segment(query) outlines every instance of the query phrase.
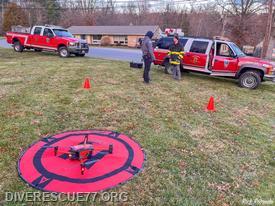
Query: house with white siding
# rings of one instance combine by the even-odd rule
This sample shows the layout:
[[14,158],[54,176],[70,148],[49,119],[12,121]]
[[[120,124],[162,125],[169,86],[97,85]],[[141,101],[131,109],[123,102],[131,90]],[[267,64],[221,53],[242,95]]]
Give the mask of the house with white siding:
[[154,33],[154,37],[152,38],[159,39],[162,32],[159,26],[155,25],[151,26],[138,26],[131,25],[127,26],[72,26],[67,29],[77,38],[85,39],[89,44],[94,45],[99,45],[101,42],[102,37],[107,36],[109,37],[111,41],[111,45],[116,45],[132,47],[136,47],[138,43],[140,38],[144,38],[145,35],[147,31],[151,31]]

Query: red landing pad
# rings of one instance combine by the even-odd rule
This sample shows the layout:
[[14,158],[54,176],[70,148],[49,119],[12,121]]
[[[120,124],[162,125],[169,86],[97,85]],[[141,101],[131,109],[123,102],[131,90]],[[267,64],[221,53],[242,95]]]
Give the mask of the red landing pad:
[[[20,177],[26,182],[33,187],[40,190],[45,191],[63,193],[70,193],[81,192],[85,193],[102,191],[116,186],[129,180],[143,169],[145,158],[145,153],[138,143],[126,135],[111,131],[89,130],[71,131],[43,138],[31,145],[27,150],[23,152],[18,162],[18,172]],[[71,154],[72,150],[82,148],[93,148],[92,152],[85,154],[85,158],[79,155]],[[72,159],[77,156],[80,159]],[[111,152],[109,146],[112,145]],[[85,172],[80,172],[85,169]]]

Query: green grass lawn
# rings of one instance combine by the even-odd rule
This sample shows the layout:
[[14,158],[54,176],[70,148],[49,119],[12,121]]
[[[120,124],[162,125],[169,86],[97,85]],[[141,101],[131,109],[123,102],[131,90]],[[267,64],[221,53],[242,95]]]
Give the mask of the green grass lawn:
[[[241,205],[243,199],[251,199],[274,200],[274,169],[275,93],[275,85],[269,82],[263,83],[257,91],[238,88],[234,80],[216,78],[195,74],[184,74],[183,80],[175,81],[156,67],[153,67],[152,75],[153,83],[145,86],[141,78],[142,70],[130,69],[128,63],[88,58],[74,58],[62,59],[54,54],[28,52],[16,53],[8,49],[0,49],[0,181],[0,200],[4,199],[4,192],[11,192],[35,191],[18,178],[16,165],[20,152],[33,142],[46,135],[68,130],[102,128],[118,131],[133,136],[143,147],[147,154],[145,170],[132,180],[125,184],[112,190],[118,192],[129,192],[130,205],[210,205],[214,206]],[[217,101],[215,113],[208,113],[203,110],[212,94]],[[92,89],[87,91],[81,88],[85,77],[91,77]]]

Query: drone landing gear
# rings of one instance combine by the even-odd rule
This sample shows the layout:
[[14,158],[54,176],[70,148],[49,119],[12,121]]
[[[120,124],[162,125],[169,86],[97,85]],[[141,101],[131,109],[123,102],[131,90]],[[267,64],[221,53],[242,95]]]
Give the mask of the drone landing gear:
[[84,175],[85,170],[85,166],[82,162],[81,167],[81,174]]
[[57,156],[58,150],[58,146],[55,146],[54,149],[54,155]]
[[113,144],[109,145],[109,151],[108,149],[110,155],[111,154],[113,153],[113,145],[111,145]]

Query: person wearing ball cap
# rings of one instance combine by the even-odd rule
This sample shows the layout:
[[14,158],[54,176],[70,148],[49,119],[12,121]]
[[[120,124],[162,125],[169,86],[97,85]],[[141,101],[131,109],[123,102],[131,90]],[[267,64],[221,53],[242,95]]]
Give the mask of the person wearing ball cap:
[[179,39],[179,35],[177,34],[175,34],[173,40],[173,44],[170,46],[168,56],[169,54],[170,60],[170,64],[172,68],[173,74],[173,78],[177,80],[179,80],[181,79],[181,75],[180,68],[181,61],[183,58],[184,53],[183,51],[183,47],[180,43]]
[[149,83],[151,79],[150,78],[150,71],[152,62],[155,60],[154,52],[153,51],[152,41],[151,40],[154,35],[155,34],[151,31],[148,31],[145,36],[144,40],[143,40],[141,48],[143,56],[144,64],[145,64],[143,77],[144,81],[144,83],[148,84]]

